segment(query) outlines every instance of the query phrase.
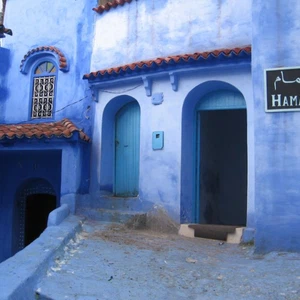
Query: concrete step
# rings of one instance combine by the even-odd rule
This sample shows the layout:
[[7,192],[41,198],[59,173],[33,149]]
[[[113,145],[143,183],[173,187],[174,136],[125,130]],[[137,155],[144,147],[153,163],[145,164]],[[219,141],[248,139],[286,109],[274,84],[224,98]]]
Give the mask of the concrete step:
[[138,212],[142,210],[147,211],[153,207],[153,203],[146,201],[142,200],[138,197],[131,197],[127,198],[119,197],[115,197],[111,195],[100,195],[92,199],[80,199],[76,204],[78,209],[82,208],[89,207],[93,209],[117,210],[124,211],[129,211]]
[[193,238],[194,237],[213,239],[217,240],[226,241],[229,243],[240,243],[242,239],[243,231],[244,227],[237,226],[223,225],[198,224],[182,224],[179,230],[179,234],[184,236]]
[[94,220],[103,222],[118,223],[125,223],[130,219],[136,216],[144,214],[144,212],[139,211],[117,210],[113,209],[95,208],[80,208],[76,210],[76,215],[81,216],[83,216],[91,220]]
[[243,227],[238,227],[240,228],[236,228],[234,233],[230,233],[227,235],[227,239],[226,242],[229,243],[234,244],[238,244],[242,242],[244,229],[246,229]]

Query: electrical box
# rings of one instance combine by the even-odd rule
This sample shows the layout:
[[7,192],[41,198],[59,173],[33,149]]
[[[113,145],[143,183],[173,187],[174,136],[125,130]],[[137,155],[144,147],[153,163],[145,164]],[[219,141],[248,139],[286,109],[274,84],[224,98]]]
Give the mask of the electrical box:
[[164,132],[162,131],[154,131],[152,134],[152,146],[153,150],[159,150],[163,149],[164,145]]

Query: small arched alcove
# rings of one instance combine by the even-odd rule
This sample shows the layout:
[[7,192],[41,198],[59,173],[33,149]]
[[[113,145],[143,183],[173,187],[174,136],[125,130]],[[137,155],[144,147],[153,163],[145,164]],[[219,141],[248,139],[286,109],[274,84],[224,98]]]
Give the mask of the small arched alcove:
[[184,103],[182,115],[182,151],[181,180],[181,223],[194,223],[224,225],[245,225],[247,213],[247,124],[246,103],[242,94],[233,86],[227,83],[218,81],[210,81],[195,87],[187,96]]
[[112,193],[116,196],[129,197],[134,197],[138,195],[139,181],[139,166],[140,134],[140,107],[137,101],[133,98],[127,95],[124,95],[113,98],[106,106],[103,113],[102,126],[101,161],[100,184],[100,190]]
[[49,213],[58,206],[56,193],[52,185],[46,180],[42,178],[33,178],[27,180],[21,184],[16,193],[14,209],[14,215],[13,248],[13,254],[21,250],[35,240],[46,229]]

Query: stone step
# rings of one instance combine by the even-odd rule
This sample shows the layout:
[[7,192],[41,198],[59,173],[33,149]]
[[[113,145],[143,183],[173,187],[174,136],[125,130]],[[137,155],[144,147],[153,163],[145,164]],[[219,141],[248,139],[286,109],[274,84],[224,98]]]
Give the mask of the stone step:
[[79,200],[76,204],[78,209],[82,208],[89,207],[93,209],[117,210],[124,211],[134,211],[132,212],[147,211],[153,207],[153,203],[146,201],[142,200],[138,197],[132,197],[126,198],[120,197],[116,197],[109,195],[101,195],[97,197],[92,199],[85,199]]
[[196,237],[212,239],[226,241],[229,243],[240,243],[242,240],[243,231],[244,227],[237,226],[223,225],[198,224],[182,224],[179,230],[179,234],[188,237]]
[[238,244],[242,242],[243,234],[245,228],[243,227],[238,227],[240,228],[236,228],[234,233],[229,233],[227,236],[227,243],[236,244]]
[[100,222],[121,223],[125,223],[132,218],[139,215],[143,215],[145,213],[140,211],[117,210],[112,209],[94,208],[93,209],[89,208],[78,208],[76,212],[76,215],[81,216],[83,216],[91,220],[102,221]]

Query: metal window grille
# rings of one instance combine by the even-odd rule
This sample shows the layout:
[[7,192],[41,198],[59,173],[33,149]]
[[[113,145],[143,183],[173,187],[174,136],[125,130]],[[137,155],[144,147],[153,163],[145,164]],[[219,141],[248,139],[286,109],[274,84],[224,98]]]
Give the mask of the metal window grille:
[[54,95],[55,85],[55,76],[45,76],[41,77],[35,77],[33,83],[32,106],[32,111],[31,118],[52,118],[53,114]]

